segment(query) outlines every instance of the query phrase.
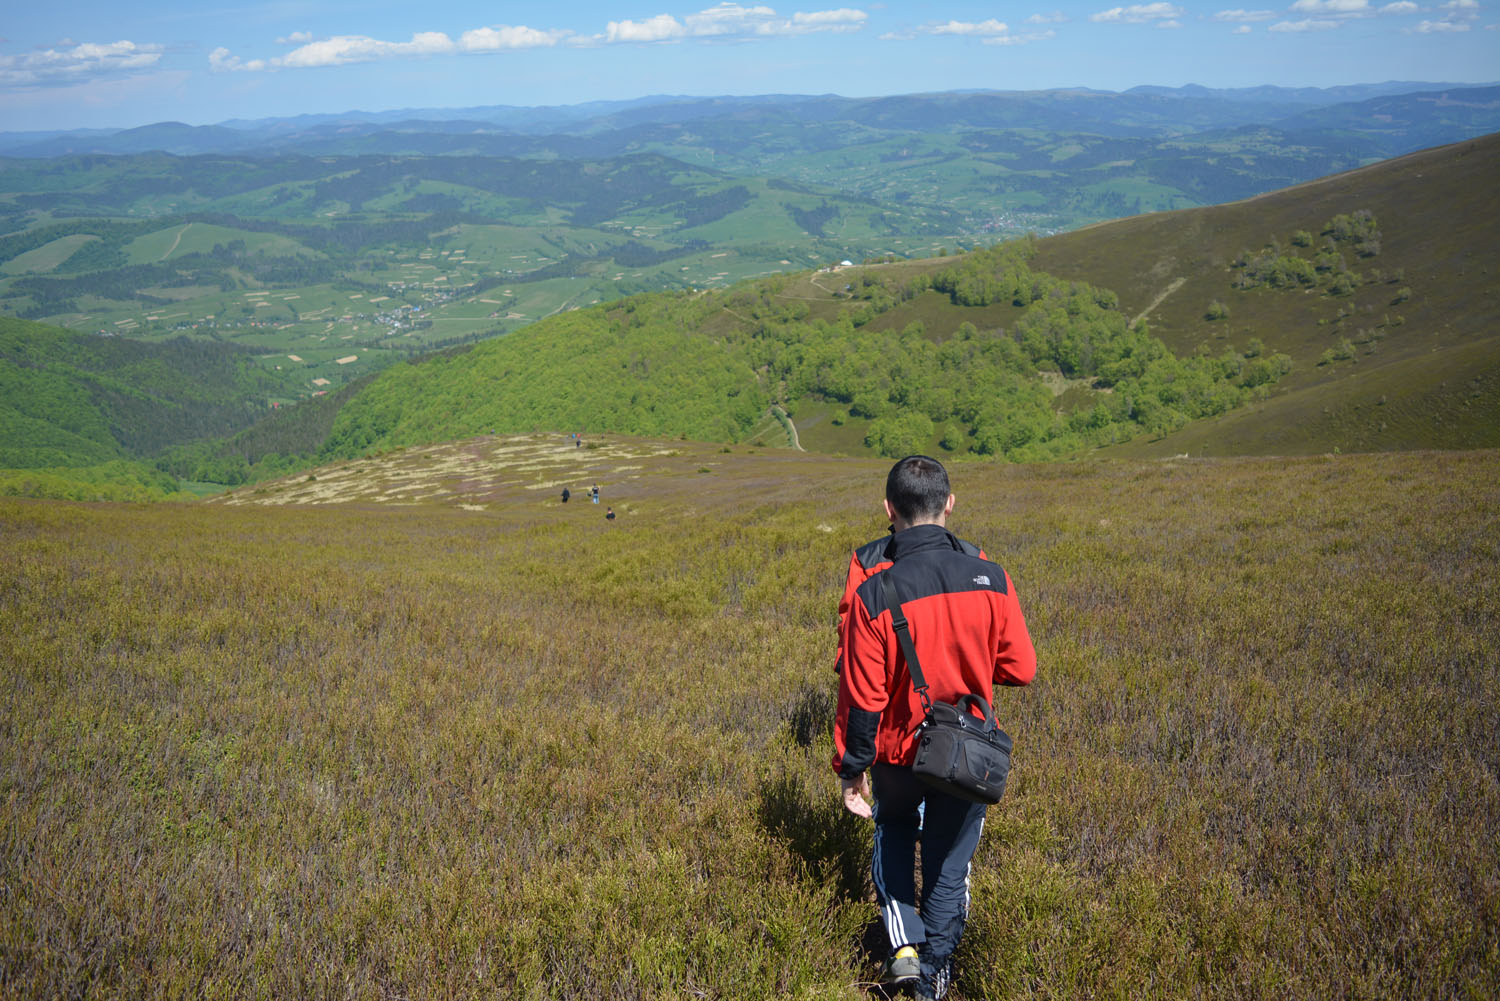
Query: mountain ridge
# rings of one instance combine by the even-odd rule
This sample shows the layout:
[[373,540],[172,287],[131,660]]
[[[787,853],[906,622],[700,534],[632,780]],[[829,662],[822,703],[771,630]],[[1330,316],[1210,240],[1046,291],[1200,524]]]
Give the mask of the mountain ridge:
[[[1087,105],[1091,112],[1076,119],[1101,128],[1113,118],[1100,108],[1123,114],[1126,107],[1139,114],[1157,101],[1166,101],[1178,117],[1190,103],[1200,108],[1191,119],[1198,129],[1288,118],[1311,107],[1327,107],[1426,92],[1479,89],[1495,84],[1392,83],[1316,88],[1283,88],[1272,85],[1244,88],[1166,87],[1144,86],[1118,92],[1082,88],[1035,91],[972,90],[850,98],[833,95],[774,95],[698,97],[672,95],[547,107],[482,106],[454,109],[410,109],[228,121],[196,126],[166,121],[117,130],[80,130],[46,134],[32,142],[37,133],[0,133],[0,156],[55,156],[67,154],[141,152],[153,136],[166,144],[150,148],[175,153],[230,153],[269,148],[278,149],[342,133],[377,134],[403,122],[442,134],[453,121],[471,121],[502,137],[595,134],[647,123],[692,122],[748,112],[794,114],[819,122],[848,116],[854,121],[882,120],[879,109],[914,103],[930,114],[934,108],[965,103],[991,109],[1024,109],[1033,116],[1072,104]],[[966,125],[971,128],[993,127],[993,122],[983,117]]]

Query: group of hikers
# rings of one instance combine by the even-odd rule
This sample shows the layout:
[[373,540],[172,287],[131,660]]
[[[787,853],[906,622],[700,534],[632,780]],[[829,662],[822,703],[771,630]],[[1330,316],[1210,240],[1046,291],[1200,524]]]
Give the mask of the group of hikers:
[[[590,487],[588,492],[592,503],[596,505],[599,503],[600,493],[599,485],[595,484]],[[561,502],[565,504],[568,503],[572,495],[571,490],[565,486],[561,493]],[[611,506],[606,506],[606,519],[611,521],[615,520],[616,515]]]

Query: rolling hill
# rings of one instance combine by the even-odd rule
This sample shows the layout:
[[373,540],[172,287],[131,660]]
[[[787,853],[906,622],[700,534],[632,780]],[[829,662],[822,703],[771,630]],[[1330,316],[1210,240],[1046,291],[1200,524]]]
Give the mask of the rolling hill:
[[[361,384],[216,443],[182,441],[156,461],[179,476],[236,483],[322,462],[485,433],[568,429],[772,444],[843,454],[927,452],[949,456],[1026,461],[1087,455],[1279,454],[1500,445],[1500,344],[1497,339],[1495,196],[1487,182],[1500,158],[1500,137],[1491,136],[1366,167],[1239,203],[1121,220],[1050,238],[1007,242],[982,251],[920,259],[885,258],[740,283],[727,289],[641,294],[544,319],[498,338],[365,374]],[[171,256],[173,244],[128,228],[113,237],[123,246]]]
[[836,452],[913,451],[1026,459],[1086,454],[1277,454],[1356,450],[1483,447],[1500,444],[1494,193],[1486,182],[1500,159],[1500,137],[1490,137],[1365,168],[1241,204],[1124,220],[1057,237],[954,258],[876,263],[754,282],[712,294],[638,297],[543,323],[461,354],[390,370],[349,400],[323,450],[325,456],[424,443],[495,428],[569,427],[733,439],[747,433],[769,403],[789,411],[805,448]]
[[290,389],[290,378],[267,367],[245,349],[183,338],[153,345],[124,338],[81,334],[20,320],[0,318],[0,468],[21,469],[84,467],[155,456],[167,447],[230,434],[246,428],[268,412],[270,402]]
[[[1157,442],[1137,441],[1121,450],[1131,454],[1273,454],[1431,447],[1492,447],[1500,443],[1500,209],[1500,197],[1491,180],[1500,168],[1500,135],[1492,135],[1366,167],[1239,203],[1123,220],[1040,242],[1037,266],[1061,276],[1084,278],[1117,291],[1124,309],[1147,316],[1152,331],[1180,353],[1253,337],[1292,358],[1296,366],[1272,396],[1245,409],[1180,430]],[[1286,253],[1313,260],[1328,220],[1365,211],[1379,224],[1379,253],[1348,255],[1361,280],[1339,296],[1306,285],[1238,287],[1245,269],[1235,263],[1261,256],[1274,241]],[[1313,235],[1312,245],[1297,248],[1292,240],[1299,231]],[[1221,320],[1207,319],[1216,301],[1228,310]]]

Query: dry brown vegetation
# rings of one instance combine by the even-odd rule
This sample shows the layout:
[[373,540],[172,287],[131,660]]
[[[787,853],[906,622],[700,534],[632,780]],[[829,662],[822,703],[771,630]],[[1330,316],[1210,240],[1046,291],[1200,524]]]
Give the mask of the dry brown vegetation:
[[[231,497],[247,503],[135,506],[0,500],[0,993],[7,997],[861,998],[880,958],[865,874],[869,829],[839,809],[828,763],[834,608],[849,548],[875,535],[884,463],[608,438],[595,450],[537,435],[394,454]],[[974,912],[960,955],[959,998],[1485,998],[1500,977],[1500,754],[1495,743],[1500,635],[1500,453],[1484,452],[1030,466],[957,465],[955,529],[985,545],[1015,578],[1041,657],[1036,685],[1002,692],[997,707],[1017,746],[1011,793],[992,813],[974,870]],[[621,518],[555,496],[563,481],[598,482]]]
[[[1116,456],[1287,454],[1433,448],[1495,448],[1500,442],[1500,298],[1496,276],[1500,263],[1500,195],[1491,179],[1500,160],[1500,134],[1418,152],[1236,203],[1117,220],[1040,241],[1036,269],[1112,289],[1132,314],[1149,306],[1149,328],[1179,355],[1260,338],[1268,351],[1287,353],[1295,367],[1270,401],[1189,426],[1157,442],[1141,440],[1114,450]],[[1277,241],[1289,246],[1302,230],[1316,248],[1323,225],[1339,214],[1373,211],[1383,233],[1378,254],[1350,257],[1362,283],[1348,294],[1330,295],[1312,290],[1236,289],[1236,260]],[[1347,365],[1318,365],[1320,357],[1345,341],[1354,348]],[[1228,318],[1210,319],[1213,303],[1228,307]]]

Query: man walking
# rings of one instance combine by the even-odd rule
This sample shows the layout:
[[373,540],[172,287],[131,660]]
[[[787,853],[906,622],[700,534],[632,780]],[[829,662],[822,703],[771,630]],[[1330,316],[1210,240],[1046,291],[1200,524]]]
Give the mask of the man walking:
[[[884,976],[888,985],[914,989],[919,998],[942,998],[952,980],[952,961],[967,915],[969,866],[982,830],[986,807],[932,789],[911,774],[916,729],[924,715],[896,636],[880,574],[891,575],[933,700],[953,702],[966,693],[992,698],[994,685],[1028,685],[1037,667],[1034,649],[1008,574],[947,531],[945,524],[955,502],[944,466],[927,456],[910,456],[896,463],[887,477],[885,507],[894,531],[884,551],[891,564],[857,584],[842,624],[840,676],[833,768],[840,777],[845,807],[875,823],[872,871],[880,914],[892,948]],[[916,848],[921,839],[921,891],[916,886]]]

